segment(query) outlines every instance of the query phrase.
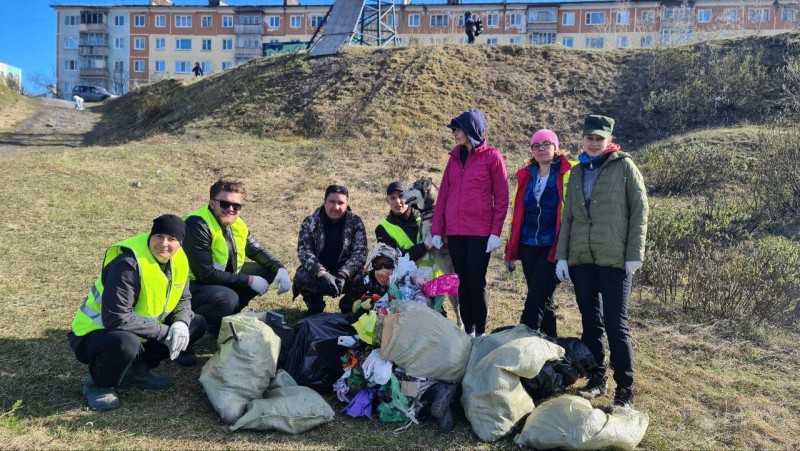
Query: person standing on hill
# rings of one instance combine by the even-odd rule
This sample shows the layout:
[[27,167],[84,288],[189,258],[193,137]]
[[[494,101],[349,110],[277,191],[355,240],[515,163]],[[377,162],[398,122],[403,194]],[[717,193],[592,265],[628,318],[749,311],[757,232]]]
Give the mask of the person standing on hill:
[[178,357],[190,344],[202,337],[207,328],[204,317],[192,313],[189,288],[189,266],[181,245],[185,232],[185,225],[179,217],[172,215],[162,215],[154,220],[150,233],[144,233],[117,243],[107,249],[101,274],[95,282],[82,305],[75,314],[68,337],[69,343],[79,361],[89,366],[89,374],[84,383],[83,394],[91,410],[105,411],[120,408],[116,387],[135,387],[147,390],[166,390],[172,385],[171,378],[165,375],[157,375],[150,372],[166,357],[185,365]]
[[506,168],[503,157],[499,150],[489,145],[485,138],[486,122],[483,111],[472,109],[452,119],[448,126],[452,132],[456,145],[450,152],[450,156],[443,175],[440,189],[435,206],[431,234],[431,244],[437,248],[442,248],[446,236],[455,271],[459,278],[459,297],[461,316],[466,332],[473,336],[481,336],[485,334],[488,311],[488,299],[486,289],[486,275],[491,252],[502,246],[501,233],[508,207],[509,197]]
[[633,352],[628,323],[628,309],[633,275],[643,264],[647,224],[648,204],[643,178],[629,154],[621,151],[619,145],[612,143],[614,120],[606,116],[590,115],[585,118],[579,164],[573,169],[566,196],[556,254],[556,275],[562,282],[572,281],[582,320],[583,331],[581,339],[592,353],[599,367],[579,394],[587,398],[605,394],[607,390],[607,383],[603,334],[607,335],[616,388],[613,405],[623,407],[632,407],[634,403],[633,385],[634,379]]
[[[191,271],[192,306],[195,312],[202,314],[208,322],[208,330],[213,335],[218,335],[223,317],[238,313],[255,297],[266,293],[271,283],[275,282],[278,288],[278,295],[287,292],[291,289],[291,282],[287,271],[282,263],[260,242],[255,238],[240,216],[246,191],[243,183],[235,180],[220,179],[210,186],[208,204],[185,216],[187,235],[184,245]],[[244,262],[248,257],[254,262]]]
[[475,19],[474,20],[471,12],[467,11],[464,15],[464,21],[465,31],[467,35],[468,39],[468,44],[473,44],[475,41],[476,31],[477,29]]
[[204,76],[203,75],[204,73],[202,68],[199,62],[196,62],[192,70],[194,73],[196,77]]
[[515,192],[512,212],[511,233],[505,249],[506,268],[511,273],[515,268],[514,260],[521,260],[528,290],[520,322],[533,329],[557,338],[557,329],[553,296],[558,280],[555,274],[555,252],[561,224],[561,214],[571,169],[574,163],[566,159],[568,152],[559,149],[559,140],[555,132],[544,129],[536,132],[530,140],[531,158],[530,163],[516,173],[518,184]]

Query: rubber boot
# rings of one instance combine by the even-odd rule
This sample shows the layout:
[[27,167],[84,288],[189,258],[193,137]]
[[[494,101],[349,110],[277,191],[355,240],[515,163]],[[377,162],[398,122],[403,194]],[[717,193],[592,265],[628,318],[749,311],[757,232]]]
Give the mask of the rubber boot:
[[83,389],[83,395],[86,400],[88,405],[91,410],[100,411],[108,411],[116,409],[120,407],[118,395],[113,387],[99,387],[95,385],[91,376],[87,376]]
[[144,362],[137,360],[131,366],[125,374],[119,386],[122,388],[133,387],[148,390],[165,390],[171,387],[172,381],[170,377],[166,375],[155,375]]

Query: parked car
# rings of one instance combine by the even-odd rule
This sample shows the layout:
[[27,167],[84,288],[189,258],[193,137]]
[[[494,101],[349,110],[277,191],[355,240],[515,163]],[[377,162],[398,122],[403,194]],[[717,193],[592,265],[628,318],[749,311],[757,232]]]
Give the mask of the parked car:
[[72,96],[77,95],[83,98],[87,102],[98,102],[103,101],[109,98],[115,98],[119,96],[111,93],[104,88],[96,86],[82,85],[76,85],[72,91]]

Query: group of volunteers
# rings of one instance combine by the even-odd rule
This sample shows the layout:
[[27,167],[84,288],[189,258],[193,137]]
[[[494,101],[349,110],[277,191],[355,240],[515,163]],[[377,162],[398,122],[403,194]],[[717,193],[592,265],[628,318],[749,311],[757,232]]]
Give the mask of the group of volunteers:
[[422,217],[402,199],[407,186],[395,180],[385,190],[390,214],[374,229],[378,245],[369,253],[364,223],[350,208],[348,187],[328,185],[322,205],[304,219],[300,227],[297,250],[299,265],[292,280],[282,263],[251,232],[240,216],[246,193],[242,182],[221,178],[210,187],[208,203],[182,218],[167,213],[154,220],[150,231],[116,243],[106,250],[101,272],[74,317],[67,339],[78,360],[89,366],[82,392],[92,410],[111,410],[120,407],[117,388],[168,389],[172,378],[151,371],[167,358],[187,367],[198,363],[193,344],[205,334],[218,335],[223,317],[241,312],[255,296],[264,295],[272,284],[280,295],[292,289],[294,298],[301,296],[310,316],[325,311],[325,297],[339,298],[340,311],[358,317],[372,308],[371,301],[387,290],[389,276],[403,253],[420,266],[432,264],[428,252],[435,248],[449,251],[458,284],[459,314],[466,332],[475,338],[486,334],[488,303],[486,275],[491,253],[504,245],[501,236],[511,197],[512,213],[510,236],[505,245],[506,268],[511,273],[520,259],[528,290],[520,322],[551,337],[558,336],[553,295],[558,282],[572,282],[582,319],[582,339],[599,365],[579,394],[589,398],[607,393],[604,333],[607,337],[616,388],[613,405],[633,406],[633,355],[628,322],[628,306],[633,275],[643,263],[648,207],[644,182],[632,158],[612,142],[614,119],[596,115],[586,116],[578,161],[570,161],[555,132],[543,128],[530,139],[531,161],[516,173],[516,191],[510,197],[506,168],[502,154],[485,140],[486,120],[482,111],[473,109],[453,118],[449,124],[455,143],[443,173],[429,234],[423,234]]

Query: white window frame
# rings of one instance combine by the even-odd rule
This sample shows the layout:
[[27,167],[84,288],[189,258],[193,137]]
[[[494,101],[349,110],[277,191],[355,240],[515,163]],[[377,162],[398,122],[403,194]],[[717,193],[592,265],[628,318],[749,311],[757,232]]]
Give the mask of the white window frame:
[[498,45],[498,38],[486,38],[486,44],[489,45]]
[[125,16],[123,15],[115,15],[114,18],[114,26],[120,27],[125,25]]
[[174,26],[177,28],[192,28],[192,15],[174,15]]
[[222,63],[222,71],[227,70],[232,68],[234,63],[229,61],[225,61],[223,62]]
[[[606,24],[606,13],[603,11],[595,11],[593,12],[587,12],[585,15],[585,25],[594,26],[598,26]],[[601,18],[599,22],[595,22],[596,18]]]
[[575,12],[563,12],[562,15],[562,19],[561,24],[564,26],[574,26],[575,24],[575,16],[576,16]]
[[630,13],[629,9],[624,11],[617,11],[615,15],[615,21],[617,25],[629,25],[630,23]]
[[116,72],[124,72],[124,62],[121,60],[114,60],[113,63],[113,71]]
[[311,27],[316,29],[322,21],[324,17],[321,15],[312,15],[309,22]]
[[125,39],[122,37],[116,37],[114,40],[114,48],[117,49],[124,49],[125,47]]
[[616,47],[619,48],[627,48],[629,47],[629,43],[628,36],[618,36],[616,39]]
[[510,15],[510,26],[515,26],[517,27],[522,26],[522,19],[523,15],[520,13],[513,13],[511,14]]
[[213,28],[213,17],[210,15],[201,15],[201,28]]
[[[605,41],[604,37],[600,37],[594,36],[596,37],[586,37],[585,40],[585,48],[592,49],[600,49],[605,48]],[[593,45],[595,44],[599,42],[600,46]]]
[[141,37],[135,37],[134,40],[134,50],[145,50],[145,38]]
[[154,72],[157,73],[162,73],[166,72],[166,65],[164,60],[156,60],[154,63]]
[[143,73],[145,70],[145,61],[143,60],[134,60],[134,72],[139,73]]
[[739,21],[739,8],[729,8],[723,10],[723,21],[727,23],[735,23]]
[[212,49],[212,39],[208,38],[205,38],[201,39],[201,50],[204,51],[211,51]]
[[75,37],[68,36],[64,38],[64,42],[63,44],[65,49],[77,49],[79,46],[79,39]]
[[656,12],[652,10],[647,10],[649,11],[642,11],[642,13],[641,20],[642,24],[654,24],[655,22]]
[[398,16],[397,14],[390,14],[392,15],[387,15],[387,22],[388,26],[395,27],[397,26]]
[[166,26],[166,15],[156,15],[155,18],[155,27],[160,28],[165,28]]
[[430,17],[430,26],[433,28],[449,27],[449,15],[445,14],[432,14]]
[[411,27],[415,27],[415,28],[420,26],[420,14],[410,14],[408,17],[408,26]]
[[510,40],[510,44],[513,45],[519,45],[523,44],[523,38],[516,36],[518,37],[511,37]]
[[74,26],[78,25],[80,21],[78,15],[65,15],[64,18],[65,19],[64,24],[66,26]]
[[64,70],[67,71],[74,71],[78,70],[78,62],[75,60],[64,60]]
[[[749,11],[749,23],[766,23],[770,21],[770,8],[751,8]],[[760,20],[754,20],[755,18]]]
[[213,70],[213,66],[211,62],[209,61],[201,61],[201,68],[203,71],[205,76],[206,75],[211,74]]
[[486,15],[486,26],[489,27],[499,27],[499,14],[495,13],[490,13]]
[[781,21],[785,23],[793,23],[797,22],[798,13],[797,15],[798,10],[794,8],[786,8],[785,6],[781,8]]
[[191,62],[192,61],[177,61],[176,59],[175,64],[175,73],[178,74],[187,74],[191,73],[193,66]]
[[268,27],[270,29],[276,29],[280,28],[281,18],[280,16],[267,16],[268,21],[267,19]]
[[648,48],[653,47],[654,40],[652,35],[645,35],[645,36],[641,36],[640,41],[640,47],[644,48]]
[[225,15],[223,16],[222,17],[222,28],[233,28],[233,20],[234,20],[232,15]]
[[712,14],[712,10],[710,9],[698,9],[697,12],[697,23],[702,24],[706,24],[711,23]]
[[537,14],[536,22],[545,23],[550,22],[550,11],[538,11]]
[[145,27],[145,15],[141,14],[136,14],[138,15],[134,15],[134,27],[141,28],[141,27]]
[[[190,38],[176,38],[175,41],[175,50],[180,51],[191,51],[192,49],[192,39]],[[182,48],[180,44],[181,44],[186,42],[190,43],[188,48]]]
[[232,51],[233,49],[233,39],[231,38],[224,38],[226,39],[222,39],[222,50],[225,51]]
[[291,15],[290,18],[290,28],[294,29],[298,29],[302,27],[302,16],[300,15]]
[[567,48],[574,48],[574,37],[570,36],[566,37],[562,37],[561,41],[561,45]]
[[155,50],[163,51],[166,50],[166,38],[156,38],[155,41]]

